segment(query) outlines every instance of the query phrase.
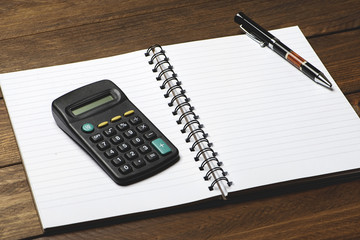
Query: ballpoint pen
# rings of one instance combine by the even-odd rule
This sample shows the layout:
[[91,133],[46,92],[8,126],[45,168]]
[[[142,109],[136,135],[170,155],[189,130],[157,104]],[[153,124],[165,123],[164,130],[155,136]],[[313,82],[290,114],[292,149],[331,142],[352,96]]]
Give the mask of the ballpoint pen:
[[292,50],[284,44],[278,39],[241,12],[240,12],[235,15],[234,20],[240,27],[250,38],[259,43],[261,47],[268,47],[275,52],[292,64],[311,79],[315,82],[321,85],[326,87],[331,88],[332,86],[331,82],[327,79],[323,73]]

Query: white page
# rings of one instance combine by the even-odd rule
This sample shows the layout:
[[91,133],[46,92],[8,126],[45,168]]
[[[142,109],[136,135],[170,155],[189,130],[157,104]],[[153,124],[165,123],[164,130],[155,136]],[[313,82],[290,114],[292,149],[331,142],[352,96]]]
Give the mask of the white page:
[[353,169],[360,167],[360,120],[321,62],[297,26],[273,31],[275,36],[323,72],[330,78],[333,85],[332,91],[318,85],[268,48],[262,48],[249,38],[243,35],[175,45],[165,48],[188,94],[196,104],[196,111],[210,136],[209,138],[214,144],[214,150],[219,153],[218,159],[224,163],[224,169],[230,173],[228,177],[234,184],[229,191],[233,191],[306,177]]
[[[66,65],[0,75],[1,80],[1,86],[19,147],[43,227],[47,228],[161,208],[195,201],[221,194],[217,191],[209,192],[208,187],[209,183],[203,180],[203,173],[199,171],[197,164],[193,159],[194,153],[189,151],[189,145],[185,143],[184,138],[180,131],[180,126],[176,124],[176,118],[171,113],[172,109],[168,107],[167,102],[151,69],[147,62],[149,59],[144,56],[145,50],[114,57]],[[146,180],[124,187],[116,185],[92,159],[57,126],[52,116],[51,109],[51,104],[54,99],[76,88],[103,79],[109,79],[116,83],[125,93],[130,100],[176,145],[180,152],[180,160],[172,166],[159,174]]]

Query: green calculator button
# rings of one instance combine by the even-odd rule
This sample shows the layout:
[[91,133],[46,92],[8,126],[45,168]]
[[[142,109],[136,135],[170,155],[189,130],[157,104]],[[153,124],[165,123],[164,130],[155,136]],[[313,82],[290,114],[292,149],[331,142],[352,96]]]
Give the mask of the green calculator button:
[[90,123],[86,123],[84,124],[83,124],[81,128],[83,132],[88,133],[92,132],[94,130],[94,126]]
[[171,148],[160,138],[158,138],[151,142],[152,144],[161,155],[165,155],[170,152],[171,152]]

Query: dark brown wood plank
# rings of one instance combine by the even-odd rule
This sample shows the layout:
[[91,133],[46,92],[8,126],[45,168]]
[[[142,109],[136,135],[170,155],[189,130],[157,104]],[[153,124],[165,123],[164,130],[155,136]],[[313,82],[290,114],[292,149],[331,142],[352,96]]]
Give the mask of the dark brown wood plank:
[[0,39],[15,38],[21,36],[30,35],[43,32],[53,31],[59,29],[106,21],[133,16],[141,17],[152,12],[165,11],[172,8],[185,7],[200,4],[204,2],[208,2],[208,0],[199,1],[183,0],[185,1],[169,0],[145,1],[140,0],[130,1],[104,0],[100,1],[86,0],[79,1],[73,0],[66,1],[58,0],[52,1],[34,0],[30,1],[16,0],[10,1],[0,1],[0,32],[2,33]]
[[350,103],[360,118],[360,92],[356,93],[346,95],[347,98]]
[[281,222],[265,227],[265,229],[261,228],[242,232],[237,232],[221,239],[255,239],[253,240],[262,239],[321,239],[323,238],[318,236],[324,236],[324,239],[356,239],[360,237],[360,233],[358,225],[360,218],[359,214],[360,210],[358,204],[346,207],[343,209],[323,212],[318,214],[313,214],[307,217],[291,220],[287,222]]
[[308,40],[312,46],[344,94],[348,94],[358,92],[360,91],[360,70],[359,66],[360,60],[360,29],[331,35],[323,37],[312,38]]
[[0,208],[0,239],[17,239],[39,235],[43,233],[37,213],[25,175],[24,168],[20,165],[16,165],[3,168],[0,168],[0,197],[1,201]]
[[[14,1],[0,1],[0,32],[2,32],[0,39],[12,38],[27,35],[88,24],[133,17],[139,20],[156,12],[161,12],[157,18],[151,21],[165,21],[169,19],[172,26],[185,21],[205,26],[217,24],[219,30],[227,20],[229,26],[234,14],[239,11],[245,11],[266,27],[275,28],[292,25],[300,25],[307,35],[325,34],[326,33],[359,27],[358,15],[359,1],[327,1],[326,5],[321,0],[304,2],[295,0],[287,1],[265,1],[257,2],[255,8],[253,1],[194,1],[189,0],[183,1],[169,0],[145,1],[118,1],[114,0],[96,1],[89,0],[79,1],[74,0],[68,1],[50,1],[34,0],[30,1],[14,0]],[[171,16],[178,10],[186,14],[178,15],[176,14],[178,21],[172,21]],[[195,15],[203,17],[201,21],[191,21]],[[213,19],[220,20],[221,17],[222,23]]]
[[6,107],[3,99],[0,99],[0,168],[6,166],[18,163],[21,163],[21,160],[16,141],[13,133],[11,124],[8,115]]

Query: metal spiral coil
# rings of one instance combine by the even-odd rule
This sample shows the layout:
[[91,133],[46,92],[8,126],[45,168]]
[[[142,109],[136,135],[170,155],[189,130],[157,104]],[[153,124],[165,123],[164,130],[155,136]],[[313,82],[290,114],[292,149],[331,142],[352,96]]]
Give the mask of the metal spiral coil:
[[183,88],[179,85],[175,85],[171,86],[167,91],[165,95],[164,93],[164,97],[167,98],[169,97],[171,92],[173,92],[173,90],[178,89],[179,89],[181,94],[185,94],[186,91],[182,89]]
[[152,56],[150,61],[148,61],[149,64],[153,64],[154,60],[160,56],[162,56],[160,55],[164,56],[164,60],[169,60],[166,56],[164,51],[159,51],[161,52],[158,52]]
[[206,143],[207,147],[212,147],[213,144],[209,142],[210,141],[206,138],[201,138],[195,141],[190,149],[190,151],[195,151],[196,146],[200,145],[202,143]]
[[167,78],[167,79],[163,81],[162,85],[160,87],[161,89],[165,89],[166,85],[169,84],[170,81],[175,81],[175,84],[180,86],[181,85],[181,81],[180,81],[175,77],[171,77]]
[[159,52],[165,53],[166,52],[162,49],[161,45],[157,44],[153,44],[155,45],[150,46],[147,50],[145,54],[146,58],[148,56],[150,56],[150,52],[153,52],[157,47],[161,49],[160,50]]
[[[182,130],[180,131],[183,133],[185,133],[187,128],[188,128],[193,124],[197,124],[197,128],[203,128],[203,125],[196,119],[192,119],[194,120],[189,121],[184,125]],[[175,113],[174,115],[176,115]]]
[[193,116],[193,119],[197,119],[199,118],[193,111],[189,110],[180,115],[179,119],[176,121],[178,124],[181,124],[183,119],[188,116],[191,115]]
[[209,147],[206,147],[202,149],[197,153],[196,157],[194,157],[195,161],[199,161],[200,160],[200,156],[207,152],[211,152],[211,154],[214,158],[217,154],[213,149]]
[[190,105],[191,104],[187,102],[183,102],[179,104],[175,107],[175,109],[172,113],[173,115],[177,115],[179,110],[182,108],[184,108],[186,106],[190,107],[189,108],[189,110],[193,111],[194,109],[194,107]]
[[163,97],[168,98],[172,95],[172,97],[168,105],[171,107],[175,105],[175,109],[171,114],[176,115],[181,114],[176,122],[184,125],[180,132],[184,133],[189,132],[184,141],[189,142],[194,141],[189,151],[194,151],[198,150],[194,160],[198,162],[201,158],[201,164],[199,168],[202,171],[206,171],[204,178],[207,181],[212,181],[208,188],[211,192],[217,184],[221,189],[220,182],[225,182],[229,187],[232,185],[227,176],[227,172],[221,167],[223,163],[217,159],[217,153],[212,149],[213,144],[208,139],[208,134],[203,131],[204,126],[198,121],[199,117],[195,114],[194,110],[195,108],[189,103],[191,99],[187,97],[185,93],[185,89],[182,88],[181,83],[177,78],[177,74],[175,73],[171,64],[163,49],[160,45],[156,44],[147,49],[145,56],[149,56],[152,54],[149,64],[155,64],[152,72],[160,72],[156,78],[157,81],[163,80],[161,87],[159,88],[167,90]]
[[163,67],[164,64],[167,64],[167,69],[173,69],[172,65],[170,64],[168,60],[164,59],[165,60],[162,60],[156,63],[155,67],[151,70],[154,72],[157,72],[158,70],[158,68]]
[[215,162],[217,166],[222,166],[222,162],[217,159],[217,158],[213,156],[213,157],[208,158],[202,162],[201,166],[199,168],[200,170],[204,170],[205,165],[212,161],[214,161]]
[[190,98],[189,98],[184,94],[180,94],[182,93],[175,95],[170,102],[170,103],[167,104],[171,107],[172,105],[173,107],[174,102],[178,100],[180,98],[184,98],[185,103],[186,102],[190,102]]
[[206,138],[209,135],[205,133],[203,129],[198,128],[193,130],[192,130],[186,138],[185,140],[186,142],[190,142],[190,141],[193,136],[194,140],[195,138],[194,136],[198,134],[202,133],[202,137]]
[[214,186],[219,182],[222,181],[226,181],[227,185],[230,187],[232,184],[231,180],[230,182],[229,179],[227,177],[223,176],[220,177],[215,179],[208,188],[209,188],[210,191],[214,190]]
[[169,68],[165,68],[167,69],[162,70],[156,78],[158,81],[162,80],[162,76],[169,72],[172,72],[172,77],[177,77],[177,74],[173,71],[172,67],[171,69]]
[[211,174],[215,172],[216,171],[220,171],[222,175],[222,176],[226,176],[227,175],[227,171],[226,173],[221,167],[215,167],[213,168],[207,172],[205,176],[204,177],[205,180],[210,180],[211,178]]

